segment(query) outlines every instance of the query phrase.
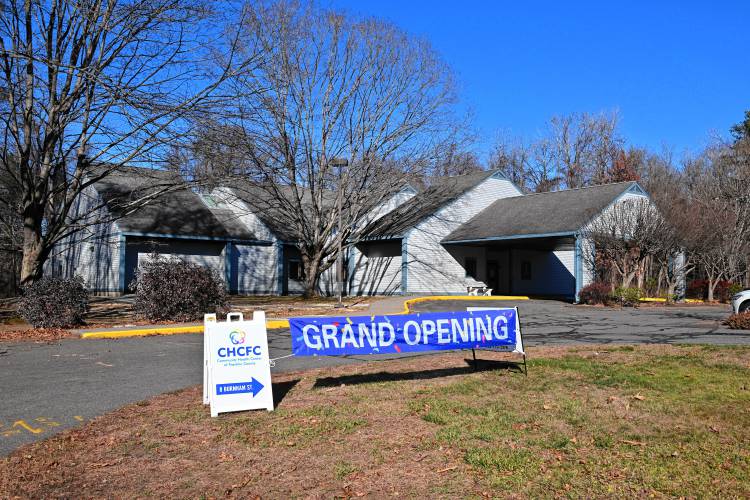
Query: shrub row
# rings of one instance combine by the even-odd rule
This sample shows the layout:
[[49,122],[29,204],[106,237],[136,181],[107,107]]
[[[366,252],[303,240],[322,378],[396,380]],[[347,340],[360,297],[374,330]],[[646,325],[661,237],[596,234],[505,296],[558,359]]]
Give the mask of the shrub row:
[[[741,285],[727,281],[719,281],[716,285],[714,291],[714,300],[724,303],[728,302],[732,296],[743,289]],[[699,279],[697,280],[693,280],[688,283],[686,289],[686,294],[687,298],[703,300],[708,300],[708,280]]]
[[134,306],[136,313],[152,321],[172,320],[177,321],[190,321],[202,319],[204,313],[216,312],[220,313],[225,311],[227,306],[227,296],[224,282],[214,271],[196,264],[180,260],[168,259],[161,256],[153,255],[150,260],[140,266],[132,286],[137,293]]
[[23,288],[22,297],[18,305],[18,312],[28,323],[37,328],[69,328],[81,324],[89,308],[89,297],[82,278],[78,277],[64,279],[60,278],[44,277]]
[[633,287],[616,287],[613,292],[611,285],[606,283],[597,281],[588,285],[581,290],[579,296],[580,301],[585,304],[596,305],[600,304],[609,305],[614,303],[629,307],[637,307],[643,295],[641,289]]
[[731,329],[750,330],[750,311],[731,315],[724,323]]
[[[135,312],[150,321],[189,321],[202,319],[204,313],[214,312],[221,313],[227,309],[227,298],[224,281],[213,271],[198,265],[178,260],[170,260],[154,255],[150,260],[140,267],[133,284],[136,291]],[[89,295],[81,277],[65,279],[61,278],[44,277],[23,289],[23,295],[18,306],[18,313],[35,328],[70,328],[82,324],[89,309]]]

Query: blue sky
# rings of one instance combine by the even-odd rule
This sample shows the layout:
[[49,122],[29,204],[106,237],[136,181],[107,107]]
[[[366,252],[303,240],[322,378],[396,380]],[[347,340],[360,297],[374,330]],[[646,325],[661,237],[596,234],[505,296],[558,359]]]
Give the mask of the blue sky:
[[661,150],[662,144],[672,148],[678,156],[685,151],[694,151],[708,144],[711,132],[726,134],[731,125],[741,120],[745,109],[750,109],[750,1],[565,1],[516,1],[330,0],[328,4],[358,14],[385,18],[410,33],[428,39],[457,73],[463,104],[473,111],[476,127],[480,135],[479,150],[485,154],[498,131],[533,138],[552,115],[583,111],[619,110],[623,135],[630,144]]

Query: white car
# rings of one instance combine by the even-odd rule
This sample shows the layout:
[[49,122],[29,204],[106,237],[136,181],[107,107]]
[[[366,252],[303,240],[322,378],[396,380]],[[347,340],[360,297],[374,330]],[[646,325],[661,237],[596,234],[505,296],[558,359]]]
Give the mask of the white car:
[[737,313],[750,311],[750,289],[747,289],[732,296],[731,301],[734,313],[737,314]]

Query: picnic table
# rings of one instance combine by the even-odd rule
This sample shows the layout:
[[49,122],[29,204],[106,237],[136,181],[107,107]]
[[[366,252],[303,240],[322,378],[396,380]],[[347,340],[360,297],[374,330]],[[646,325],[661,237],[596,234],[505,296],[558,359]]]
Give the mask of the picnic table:
[[467,291],[467,295],[474,296],[491,296],[493,288],[489,288],[485,285],[481,284],[474,285],[466,285]]

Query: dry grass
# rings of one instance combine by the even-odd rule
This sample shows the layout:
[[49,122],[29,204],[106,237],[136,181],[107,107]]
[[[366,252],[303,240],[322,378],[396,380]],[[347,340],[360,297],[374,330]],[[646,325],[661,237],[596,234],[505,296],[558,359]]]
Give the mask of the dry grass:
[[84,427],[22,449],[0,463],[0,496],[41,497],[251,497],[258,495],[268,498],[386,496],[429,497],[646,497],[745,497],[750,491],[750,349],[693,346],[539,348],[532,350],[528,378],[503,361],[504,355],[482,352],[479,372],[469,368],[462,352],[275,376],[274,393],[281,400],[275,412],[245,412],[212,419],[200,402],[199,388],[168,394],[125,408],[98,419]]

